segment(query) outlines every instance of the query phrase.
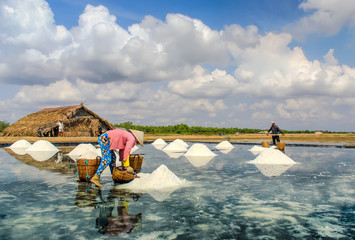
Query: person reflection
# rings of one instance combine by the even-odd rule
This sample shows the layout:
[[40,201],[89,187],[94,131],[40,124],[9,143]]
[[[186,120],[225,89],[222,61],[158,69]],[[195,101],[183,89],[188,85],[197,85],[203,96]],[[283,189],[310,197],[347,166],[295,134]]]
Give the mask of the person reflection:
[[[109,193],[109,195],[106,202],[102,200],[98,205],[100,210],[100,214],[96,221],[96,226],[99,232],[103,234],[112,236],[119,235],[123,233],[130,233],[134,230],[136,231],[141,229],[142,219],[142,215],[141,213],[134,215],[129,214],[128,207],[130,199],[131,200],[137,201],[141,195],[138,194],[130,193],[122,190],[118,191],[113,189]],[[115,207],[116,197],[118,200],[117,211],[118,215],[116,216],[113,215],[113,211]]]
[[75,202],[75,205],[80,208],[89,207],[97,207],[98,201],[96,200],[101,198],[101,193],[100,189],[91,187],[91,183],[85,182],[78,182],[77,191]]

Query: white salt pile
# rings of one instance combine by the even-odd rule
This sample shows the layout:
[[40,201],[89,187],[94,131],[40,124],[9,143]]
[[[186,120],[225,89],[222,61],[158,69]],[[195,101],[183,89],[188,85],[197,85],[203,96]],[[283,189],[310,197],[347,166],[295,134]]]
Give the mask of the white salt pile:
[[15,153],[19,155],[25,155],[26,153],[26,149],[32,146],[32,144],[26,140],[22,139],[23,140],[19,140],[15,142],[9,147],[7,148],[9,148]]
[[293,160],[286,155],[280,151],[276,149],[271,148],[267,148],[259,154],[254,160],[250,161],[249,162],[249,163],[254,164],[273,164],[290,165],[297,164]]
[[182,140],[180,139],[176,139],[172,142],[175,143],[180,144],[180,145],[185,147],[188,148],[188,144]]
[[96,159],[97,156],[99,156],[97,152],[98,151],[91,151],[84,153],[85,154],[79,156],[78,159]]
[[254,155],[258,155],[259,154],[265,150],[269,148],[265,148],[260,146],[253,146],[252,148],[247,151],[249,151],[253,153]]
[[91,144],[80,144],[74,148],[68,155],[71,159],[75,161],[78,157],[86,153],[87,152],[91,152],[89,151],[95,152],[97,151],[95,147]]
[[120,185],[121,188],[125,188],[129,189],[133,191],[144,192],[151,194],[156,200],[161,201],[165,199],[174,191],[188,184],[186,180],[182,180],[175,175],[174,173],[169,170],[167,166],[163,164],[150,174],[146,174],[142,173],[139,174],[140,178],[136,178],[131,183],[125,184]]
[[32,144],[26,140],[22,139],[23,140],[19,140],[15,142],[9,147],[10,149],[17,148],[26,148],[26,149],[32,146]]
[[167,146],[162,149],[163,151],[180,152],[185,152],[187,151],[187,147],[182,145],[180,144],[182,143],[176,142],[172,142],[167,145]]
[[159,138],[155,140],[152,144],[153,145],[161,145],[166,144],[164,145],[168,144],[161,138]]
[[199,143],[194,143],[190,148],[184,155],[187,156],[216,156],[216,154],[211,151],[206,145]]
[[30,147],[26,149],[26,153],[27,153],[34,159],[38,161],[43,161],[47,160],[56,154],[59,150],[53,144],[48,141],[44,140],[40,140],[38,141],[37,141]]
[[44,152],[48,152],[52,151],[57,152],[60,150],[53,145],[53,144],[48,141],[44,140],[37,140],[33,145],[26,149],[27,154],[28,153],[33,152],[40,152],[40,151]]
[[163,139],[159,138],[155,140],[152,144],[156,149],[160,150],[164,148],[167,144]]
[[219,143],[216,147],[216,149],[221,150],[231,149],[235,147],[228,141],[223,141]]
[[217,155],[211,151],[206,145],[199,143],[194,143],[190,148],[184,155],[191,164],[195,167],[201,167],[206,165]]

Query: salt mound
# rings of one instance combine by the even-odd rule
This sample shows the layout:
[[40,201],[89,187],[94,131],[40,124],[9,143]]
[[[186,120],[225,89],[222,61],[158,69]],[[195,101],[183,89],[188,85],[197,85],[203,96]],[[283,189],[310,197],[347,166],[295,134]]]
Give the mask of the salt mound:
[[180,144],[182,146],[187,148],[188,146],[188,144],[182,140],[180,139],[176,139],[172,142],[175,143]]
[[271,148],[267,148],[259,154],[254,160],[250,161],[249,162],[249,163],[256,164],[274,164],[292,165],[296,163],[290,158],[286,155],[280,151],[276,149]]
[[216,156],[216,154],[211,151],[206,145],[199,143],[194,143],[190,148],[185,154],[185,156]]
[[161,145],[165,144],[166,145],[167,144],[163,139],[159,138],[155,140],[152,144],[153,145]]
[[23,140],[19,140],[15,142],[9,147],[10,149],[17,148],[26,148],[26,149],[32,146],[32,144],[26,140],[22,139]]
[[135,191],[143,192],[152,193],[151,195],[158,201],[162,201],[168,197],[174,191],[179,188],[183,187],[187,182],[178,178],[175,174],[168,169],[166,165],[162,164],[162,165],[158,167],[155,171],[150,174],[146,174],[142,173],[139,174],[140,178],[135,178],[132,182],[119,186],[122,188],[126,188]]
[[254,146],[250,149],[248,150],[254,154],[254,155],[258,155],[259,154],[265,150],[269,148],[266,148],[258,146]]
[[96,159],[97,156],[99,156],[97,152],[98,151],[91,151],[84,153],[85,154],[79,156],[78,158],[83,159]]
[[219,143],[216,147],[216,149],[223,150],[227,149],[231,149],[235,147],[228,141],[223,141]]
[[71,156],[78,156],[82,155],[87,152],[94,151],[96,151],[96,148],[91,144],[80,144],[74,148],[68,155]]
[[43,151],[52,152],[57,152],[60,150],[53,145],[53,144],[48,141],[44,140],[38,140],[30,147],[26,149],[26,152],[36,152],[40,151],[45,152]]
[[187,151],[187,147],[181,145],[181,143],[177,142],[171,142],[171,143],[167,145],[167,146],[163,148],[163,151],[181,152],[185,152]]

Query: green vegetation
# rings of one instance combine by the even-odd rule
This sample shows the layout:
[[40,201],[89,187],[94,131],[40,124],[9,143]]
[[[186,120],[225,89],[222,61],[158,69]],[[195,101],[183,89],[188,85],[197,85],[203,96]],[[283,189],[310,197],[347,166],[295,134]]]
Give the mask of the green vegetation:
[[1,132],[7,127],[10,125],[8,122],[4,121],[0,121],[0,132]]
[[[132,121],[122,123],[118,124],[114,124],[115,127],[129,129],[133,129],[142,131],[148,134],[171,134],[202,135],[217,135],[221,134],[225,135],[238,134],[238,133],[243,134],[251,134],[255,133],[264,132],[268,129],[260,129],[238,128],[227,128],[209,127],[191,126],[191,127],[186,124],[171,125],[165,126],[149,126],[133,125]],[[293,133],[312,134],[316,132],[314,131],[305,130],[293,131],[283,130],[284,133]],[[333,133],[328,131],[322,131],[325,133]]]

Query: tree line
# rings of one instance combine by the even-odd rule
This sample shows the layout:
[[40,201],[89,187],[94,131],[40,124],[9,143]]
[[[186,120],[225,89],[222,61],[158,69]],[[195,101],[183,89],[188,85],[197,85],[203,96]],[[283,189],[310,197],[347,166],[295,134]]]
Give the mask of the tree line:
[[[134,125],[132,122],[128,121],[118,124],[113,124],[114,127],[118,128],[133,129],[142,131],[147,134],[175,134],[198,135],[217,135],[224,134],[222,135],[243,134],[248,134],[259,133],[267,131],[269,129],[263,129],[241,128],[225,128],[211,127],[191,126],[191,127],[186,124],[182,124],[163,126],[150,126]],[[315,131],[305,130],[301,130],[293,131],[285,130],[281,130],[285,133],[295,133],[310,134],[315,133]],[[0,132],[10,125],[7,121],[0,121]],[[350,133],[348,132],[335,132],[324,130],[323,133]]]
[[[266,131],[269,129],[263,129],[241,128],[227,128],[209,127],[193,126],[189,126],[186,124],[182,124],[163,126],[147,126],[135,125],[131,121],[125,122],[118,124],[114,124],[114,127],[119,128],[140,130],[147,134],[183,134],[190,135],[188,134],[195,135],[218,135],[222,134],[225,135],[242,134],[246,134],[261,133]],[[286,130],[281,130],[285,133],[297,133],[310,134],[315,133],[315,131],[305,130],[290,131]],[[330,133],[332,132],[326,131],[322,131],[325,133]]]

